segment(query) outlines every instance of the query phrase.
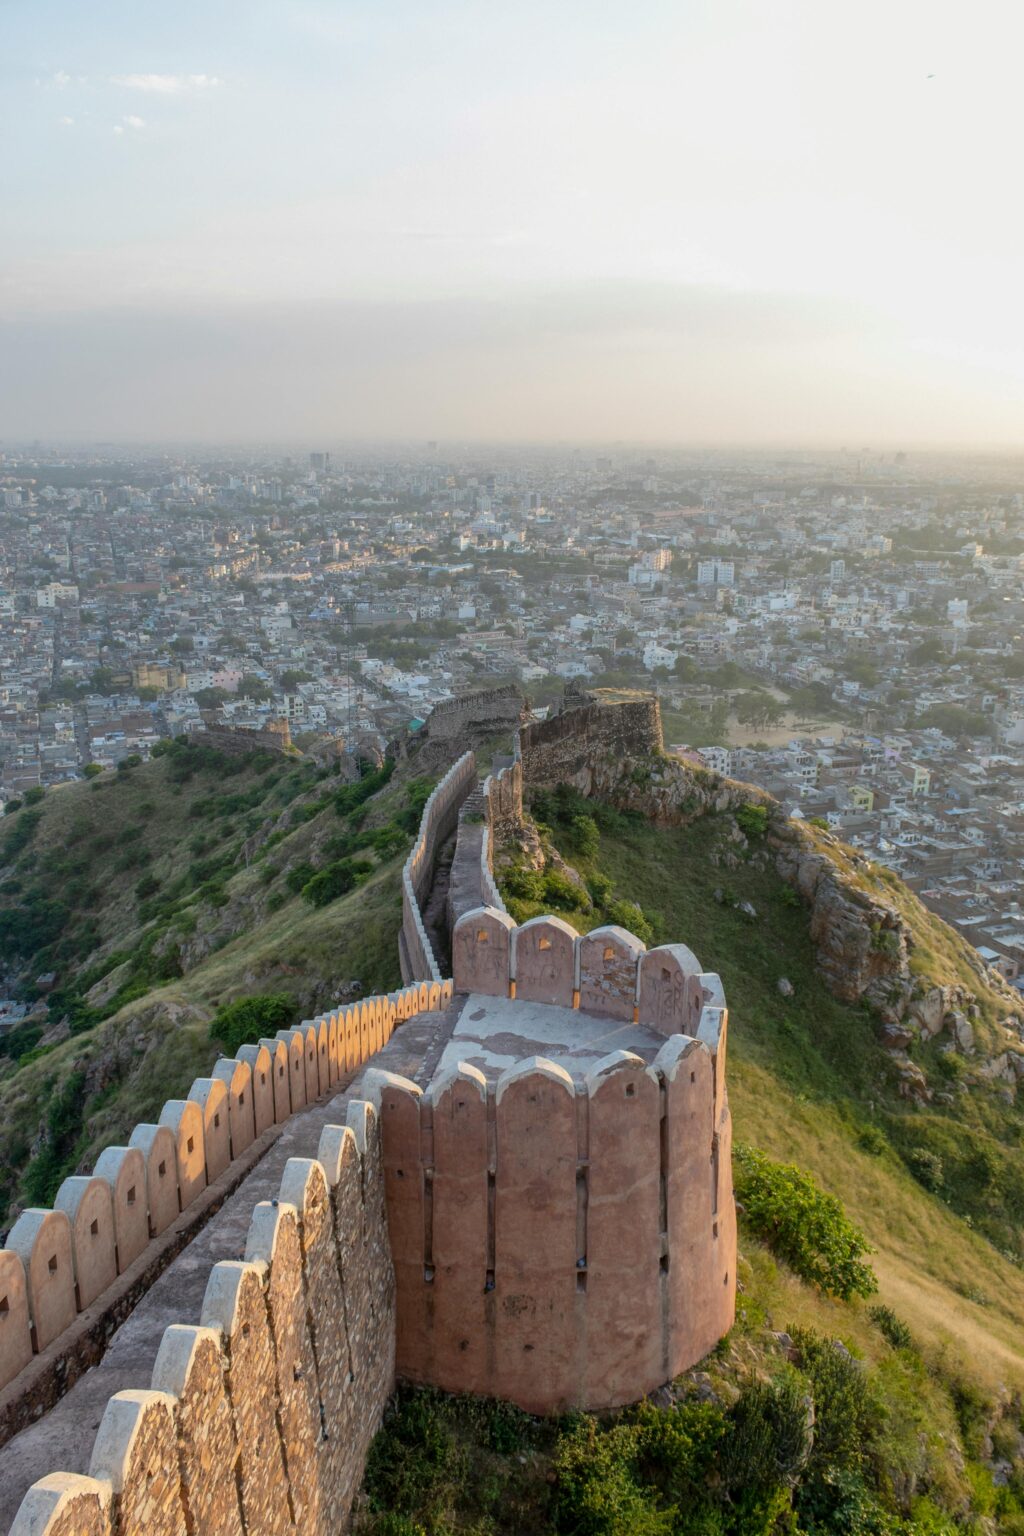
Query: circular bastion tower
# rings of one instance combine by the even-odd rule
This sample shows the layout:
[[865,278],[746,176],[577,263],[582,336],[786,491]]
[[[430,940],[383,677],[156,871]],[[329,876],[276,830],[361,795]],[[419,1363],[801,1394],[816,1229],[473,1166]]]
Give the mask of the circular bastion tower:
[[389,1233],[396,1279],[397,1373],[406,1380],[511,1400],[532,1413],[608,1408],[634,1401],[699,1361],[729,1329],[734,1318],[737,1244],[730,1161],[731,1129],[725,1078],[727,1013],[722,986],[683,944],[646,948],[629,932],[611,925],[582,936],[558,917],[539,917],[518,927],[506,913],[485,905],[460,916],[451,934],[455,996],[425,1069],[426,1086],[374,1071],[366,1083],[380,1107]]

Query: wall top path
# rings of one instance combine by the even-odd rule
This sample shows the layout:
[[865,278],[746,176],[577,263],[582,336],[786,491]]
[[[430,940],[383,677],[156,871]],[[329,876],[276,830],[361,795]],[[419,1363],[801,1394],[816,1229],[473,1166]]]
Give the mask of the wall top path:
[[470,994],[445,1040],[436,1073],[453,1072],[461,1060],[480,1070],[491,1083],[504,1071],[527,1057],[543,1056],[566,1070],[579,1083],[596,1063],[616,1051],[633,1052],[650,1064],[666,1041],[663,1036],[642,1026],[571,1009],[490,996]]
[[[254,1206],[261,1200],[277,1198],[283,1169],[290,1157],[315,1157],[323,1125],[344,1122],[349,1098],[360,1098],[361,1071],[336,1097],[291,1116],[274,1145],[212,1219],[166,1269],[116,1333],[98,1366],[85,1373],[46,1415],[14,1437],[2,1448],[4,1475],[0,1482],[0,1532],[8,1529],[29,1486],[58,1467],[65,1472],[87,1473],[94,1438],[109,1398],[120,1389],[149,1389],[153,1364],[166,1326],[172,1323],[199,1323],[203,1297],[212,1265],[223,1259],[237,1259],[243,1253]],[[410,1078],[420,1073],[440,1025],[440,1015],[425,1012],[404,1024],[374,1059],[372,1064]]]

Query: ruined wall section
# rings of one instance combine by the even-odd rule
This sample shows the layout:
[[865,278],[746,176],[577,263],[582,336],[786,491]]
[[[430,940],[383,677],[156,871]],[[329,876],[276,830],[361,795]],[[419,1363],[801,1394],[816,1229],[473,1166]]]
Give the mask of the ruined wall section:
[[266,752],[281,755],[290,755],[292,751],[289,722],[285,719],[268,722],[259,730],[205,723],[202,727],[191,732],[190,739],[193,744],[212,748],[233,756],[241,756],[256,751]]
[[402,884],[403,909],[399,948],[403,981],[425,981],[439,984],[443,978],[425,927],[421,911],[429,893],[439,849],[456,828],[460,808],[477,783],[476,761],[473,751],[465,752],[437,785],[426,802],[415,843],[403,869]]
[[524,783],[531,788],[553,786],[561,782],[574,784],[584,794],[591,793],[593,766],[603,761],[621,765],[623,761],[661,755],[663,742],[659,702],[650,696],[613,703],[597,702],[566,710],[543,721],[523,725],[519,733],[519,745]]
[[[0,1254],[0,1390],[3,1394],[2,1428],[6,1436],[15,1432],[22,1417],[55,1400],[103,1352],[101,1342],[130,1308],[139,1286],[145,1286],[161,1249],[172,1255],[171,1230],[182,1218],[191,1221],[210,1187],[243,1158],[245,1167],[273,1139],[266,1134],[333,1088],[386,1044],[397,1025],[423,1011],[445,1006],[453,994],[451,981],[422,983],[326,1013],[256,1044],[241,1046],[237,1059],[220,1058],[209,1077],[195,1080],[186,1098],[166,1103],[156,1124],[137,1125],[127,1146],[106,1148],[91,1176],[71,1176],[60,1186],[53,1209],[28,1209],[18,1217]],[[85,1309],[110,1307],[112,1327],[74,1335],[74,1325]],[[44,1380],[34,1361],[47,1351],[49,1364]],[[66,1333],[70,1339],[63,1355],[59,1344]]]
[[346,1529],[368,1451],[394,1385],[395,1285],[386,1236],[379,1117],[370,1102],[350,1102],[346,1126],[325,1127],[316,1159],[289,1159],[277,1199],[255,1206],[243,1260],[218,1262],[211,1270],[199,1326],[175,1324],[164,1331],[149,1390],[120,1391],[110,1398],[96,1435],[88,1476],[52,1472],[28,1490],[12,1528],[12,1536],[185,1536],[189,1533],[337,1536]]
[[513,730],[518,726],[524,717],[524,700],[519,688],[513,683],[496,688],[476,691],[442,700],[433,708],[425,728],[426,737],[432,741],[459,741],[469,732]]

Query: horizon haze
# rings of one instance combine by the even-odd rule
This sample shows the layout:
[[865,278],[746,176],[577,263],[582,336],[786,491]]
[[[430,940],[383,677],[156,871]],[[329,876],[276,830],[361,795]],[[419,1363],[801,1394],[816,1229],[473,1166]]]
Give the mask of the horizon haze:
[[981,0],[965,30],[960,6],[866,0],[852,26],[838,10],[799,0],[609,6],[524,4],[490,15],[464,1],[410,5],[191,1],[143,14],[124,0],[8,0],[0,14],[0,196],[5,213],[0,288],[0,441],[61,437],[192,441],[393,438],[883,447],[1017,447],[1024,404],[1024,324],[1015,259],[1024,220],[1016,198],[1016,75],[1024,17],[997,0]]

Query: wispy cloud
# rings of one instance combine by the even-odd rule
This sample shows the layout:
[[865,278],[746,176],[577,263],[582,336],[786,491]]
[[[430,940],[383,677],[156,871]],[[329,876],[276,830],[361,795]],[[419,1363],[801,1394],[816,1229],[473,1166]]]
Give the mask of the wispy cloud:
[[207,90],[220,86],[222,82],[219,77],[205,74],[178,74],[138,73],[112,76],[112,83],[127,89],[158,95],[177,95]]
[[126,115],[122,120],[125,126],[137,130],[145,128],[145,120],[139,116],[133,115]]
[[72,127],[75,121],[73,117],[64,115],[57,119],[59,126]]
[[57,70],[50,78],[50,83],[60,89],[64,89],[71,81],[72,77],[66,72],[62,70]]

